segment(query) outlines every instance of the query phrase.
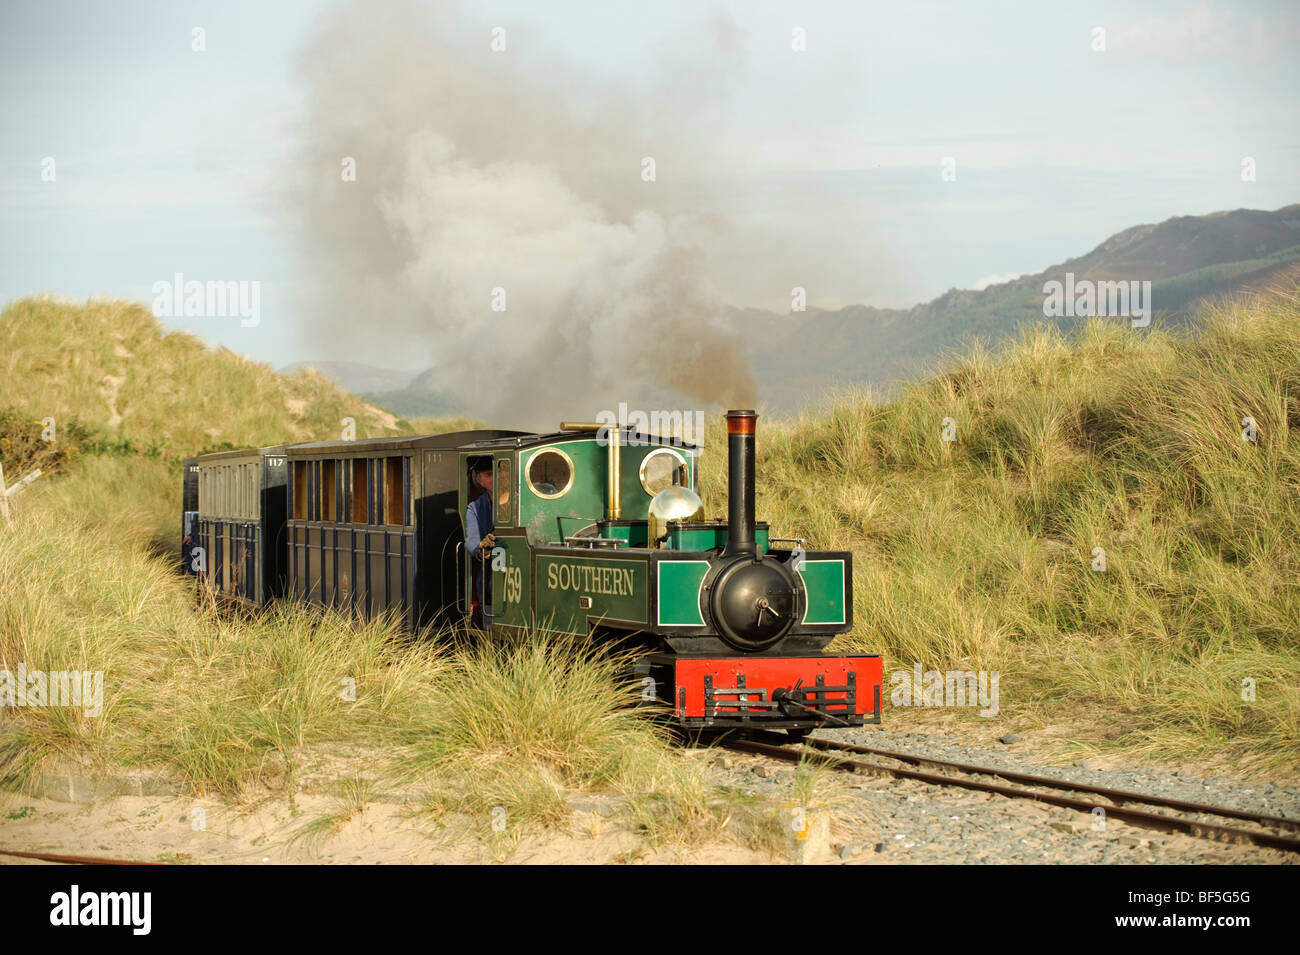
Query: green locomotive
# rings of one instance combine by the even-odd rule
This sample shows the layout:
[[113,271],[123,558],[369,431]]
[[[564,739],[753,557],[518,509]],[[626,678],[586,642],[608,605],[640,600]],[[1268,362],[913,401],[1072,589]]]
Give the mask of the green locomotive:
[[[774,539],[754,515],[755,412],[728,412],[729,498],[727,520],[706,520],[696,490],[698,449],[672,440],[599,424],[563,424],[559,433],[489,440],[461,448],[464,475],[491,458],[495,542],[487,555],[491,600],[488,628],[616,635],[644,648],[640,672],[657,697],[672,706],[681,724],[694,728],[775,727],[803,730],[819,725],[855,725],[880,719],[881,658],[822,654],[833,637],[852,628],[852,556],[847,552],[806,552],[796,540]],[[467,604],[485,603],[467,589]],[[474,484],[465,483],[465,508]]]

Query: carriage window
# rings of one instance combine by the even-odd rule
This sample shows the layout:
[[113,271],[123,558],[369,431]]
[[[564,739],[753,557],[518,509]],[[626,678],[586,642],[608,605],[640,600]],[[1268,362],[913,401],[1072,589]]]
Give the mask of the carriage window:
[[539,497],[546,499],[554,499],[563,496],[573,484],[574,470],[571,459],[564,451],[557,449],[547,449],[535,453],[529,461],[526,476],[530,490]]
[[509,459],[503,459],[497,462],[497,470],[493,488],[496,496],[495,523],[504,526],[512,526],[511,476],[510,463]]
[[651,497],[675,483],[687,484],[685,470],[686,463],[683,457],[676,451],[664,448],[651,451],[643,460],[639,472],[640,481],[644,489]]
[[368,459],[355,459],[352,463],[351,523],[365,524],[368,520],[368,472],[370,463]]
[[383,523],[389,525],[403,525],[403,520],[402,461],[402,457],[389,457],[384,460],[385,469],[384,506],[384,518]]
[[322,461],[323,472],[322,479],[322,521],[333,522],[337,520],[336,507],[337,481],[337,462],[333,460]]

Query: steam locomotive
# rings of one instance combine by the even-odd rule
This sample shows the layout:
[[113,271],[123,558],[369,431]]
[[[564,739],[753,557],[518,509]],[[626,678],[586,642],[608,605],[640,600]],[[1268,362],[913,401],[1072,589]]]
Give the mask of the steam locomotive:
[[[880,722],[882,665],[879,655],[826,654],[826,644],[852,627],[852,557],[845,551],[805,551],[800,540],[772,538],[767,523],[755,522],[755,412],[728,411],[729,517],[707,521],[697,490],[699,447],[622,424],[562,423],[558,432],[470,431],[442,435],[308,443],[204,455],[186,461],[188,570],[217,595],[255,607],[284,596],[329,606],[360,618],[395,614],[411,632],[465,623],[488,632],[587,634],[635,648],[643,698],[670,706],[677,724],[692,730],[783,728],[798,736],[817,727]],[[480,554],[465,549],[466,511],[479,494],[490,494],[494,541]],[[475,481],[474,475],[490,467],[492,482]]]

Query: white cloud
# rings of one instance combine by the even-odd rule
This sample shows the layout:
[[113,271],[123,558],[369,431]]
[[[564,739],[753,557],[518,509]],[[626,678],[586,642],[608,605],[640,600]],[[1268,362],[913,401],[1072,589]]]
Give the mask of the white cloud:
[[1206,2],[1179,15],[1150,15],[1114,31],[1110,45],[1114,50],[1151,56],[1201,68],[1201,58],[1244,60],[1255,62],[1271,59],[1279,54],[1290,55],[1290,45],[1294,42],[1297,24],[1294,14],[1284,9],[1272,13],[1268,20],[1252,15],[1239,16],[1231,7]]

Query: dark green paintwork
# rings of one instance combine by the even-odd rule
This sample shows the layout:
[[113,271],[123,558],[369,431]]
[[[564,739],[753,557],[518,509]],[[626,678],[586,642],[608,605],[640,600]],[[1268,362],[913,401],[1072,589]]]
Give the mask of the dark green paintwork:
[[[516,485],[523,489],[517,497],[518,505],[517,520],[535,544],[558,543],[561,538],[561,522],[556,518],[563,518],[563,533],[572,534],[587,524],[595,523],[606,516],[606,479],[609,449],[592,437],[569,438],[519,452],[515,461]],[[572,486],[562,497],[551,499],[539,497],[521,480],[533,456],[550,448],[560,448],[572,459],[575,475]],[[621,501],[622,519],[645,522],[651,498],[640,485],[639,470],[644,458],[659,447],[626,445],[620,448]],[[695,481],[696,462],[694,453],[687,449],[674,449],[686,459],[691,484]],[[632,546],[643,546],[644,530],[640,542]],[[616,529],[613,536],[622,536]]]
[[[583,634],[600,619],[632,629],[695,628],[706,626],[700,607],[702,586],[709,569],[708,559],[727,543],[726,523],[672,527],[664,551],[646,551],[649,496],[638,480],[641,463],[657,446],[624,446],[621,450],[622,520],[604,523],[608,449],[591,436],[565,435],[537,447],[494,449],[494,463],[507,462],[512,476],[509,506],[495,512],[498,551],[492,565],[494,625],[513,628],[549,627],[562,632]],[[833,626],[844,621],[846,585],[843,560],[819,560],[811,554],[800,575],[806,589],[806,614],[800,625]],[[573,463],[575,477],[568,491],[560,498],[543,498],[534,493],[523,478],[532,456],[549,448],[562,448]],[[621,542],[619,547],[595,550],[558,543],[590,525],[600,525],[598,537]],[[755,534],[762,553],[770,553],[769,529],[760,523]],[[681,450],[694,485],[696,457],[690,450]],[[652,563],[659,607],[650,607]],[[468,489],[468,478],[462,478],[462,504]],[[590,599],[591,607],[579,606],[583,597]]]
[[647,546],[648,536],[648,521],[643,521],[608,523],[603,525],[600,530],[600,536],[605,539],[618,540],[625,542],[628,547],[643,548]]
[[842,623],[845,619],[845,602],[844,561],[839,559],[831,560],[812,559],[805,562],[800,574],[804,581],[807,592],[807,609],[803,624],[808,625]]
[[497,545],[504,549],[504,556],[494,559],[492,567],[493,579],[493,610],[496,623],[507,626],[524,627],[531,624],[531,555],[526,539],[522,536],[501,535],[496,538]]
[[[536,576],[535,612],[538,623],[563,632],[587,633],[589,617],[593,621],[600,618],[644,624],[648,622],[648,555],[629,554],[621,557],[611,553],[594,553],[565,549],[564,553],[536,553]],[[579,597],[591,597],[591,608],[579,607]]]
[[[566,532],[572,533],[579,527],[604,518],[607,462],[607,450],[597,445],[594,439],[579,437],[521,451],[515,463],[516,484],[520,486],[518,520],[534,544],[559,542],[560,536],[558,517],[566,518]],[[540,498],[520,480],[533,456],[551,448],[562,449],[573,461],[574,479],[569,491],[560,498],[550,499]]]
[[658,582],[658,624],[665,626],[704,626],[704,621],[700,608],[700,590],[710,566],[706,560],[662,560],[657,564]]
[[[666,546],[674,551],[693,552],[704,551],[726,546],[728,535],[728,525],[724,522],[704,527],[698,526],[683,527],[670,525],[668,539]],[[755,537],[763,553],[769,552],[769,528],[761,523],[756,529]]]

